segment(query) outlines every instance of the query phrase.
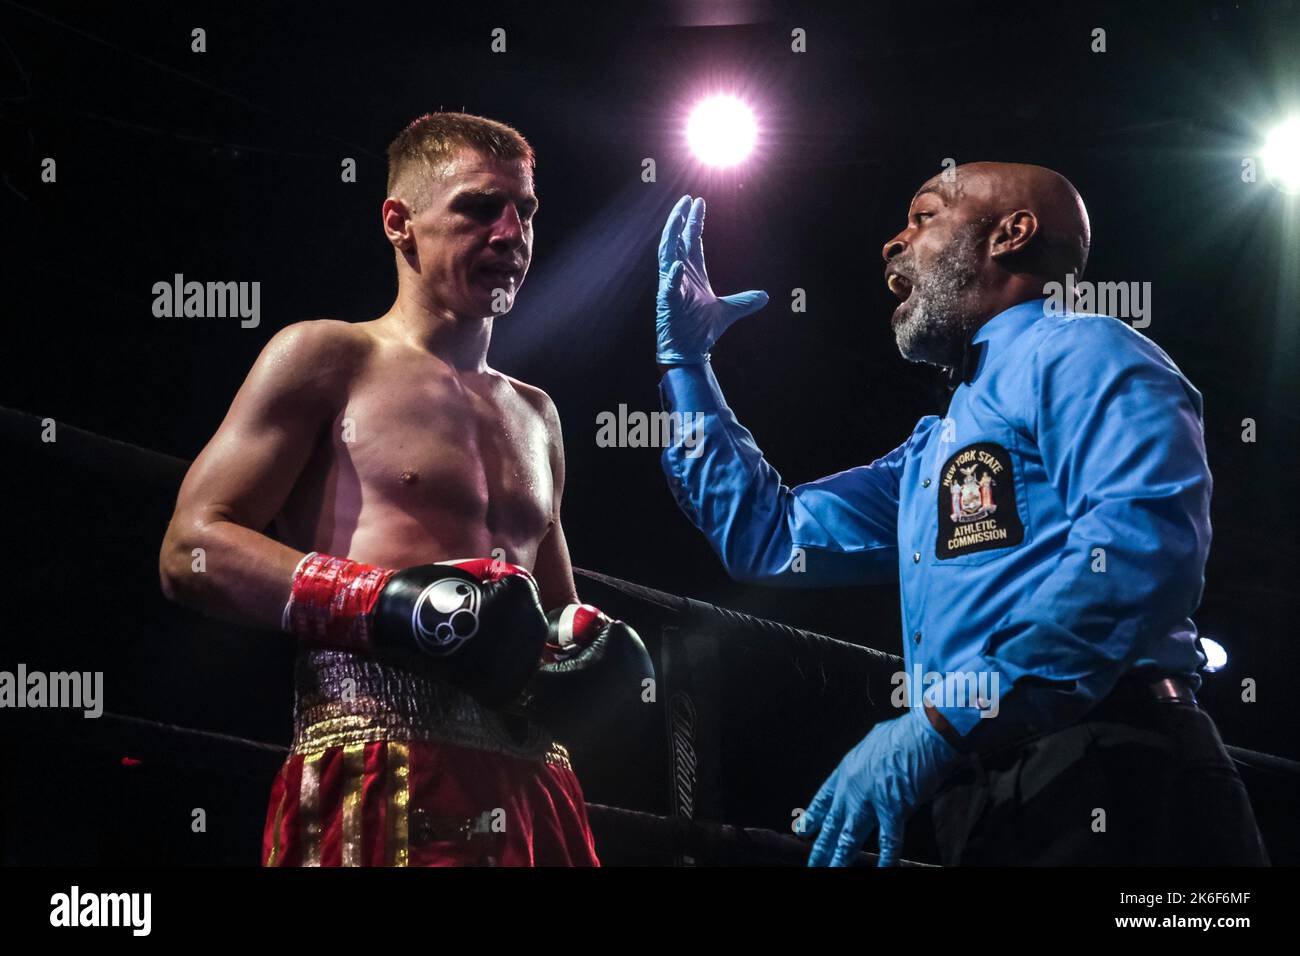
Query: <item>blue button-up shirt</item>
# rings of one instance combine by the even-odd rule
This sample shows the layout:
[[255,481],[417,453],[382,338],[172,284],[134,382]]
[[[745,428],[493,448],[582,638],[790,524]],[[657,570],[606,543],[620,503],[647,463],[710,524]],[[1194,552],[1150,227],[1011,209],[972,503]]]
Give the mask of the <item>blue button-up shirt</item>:
[[1009,308],[984,324],[971,339],[967,377],[954,391],[946,417],[924,416],[904,443],[875,462],[789,489],[732,413],[708,364],[672,368],[660,384],[665,410],[687,414],[684,439],[665,449],[661,462],[680,508],[705,534],[731,576],[741,582],[812,587],[876,583],[899,578],[907,674],[942,675],[982,694],[950,695],[937,706],[968,750],[987,750],[1013,739],[1074,723],[1128,671],[1145,666],[1187,677],[1196,688],[1203,660],[1190,616],[1200,602],[1211,535],[1209,513],[1212,482],[1204,449],[1201,396],[1161,348],[1123,322],[1102,315],[1055,315],[1041,298]]

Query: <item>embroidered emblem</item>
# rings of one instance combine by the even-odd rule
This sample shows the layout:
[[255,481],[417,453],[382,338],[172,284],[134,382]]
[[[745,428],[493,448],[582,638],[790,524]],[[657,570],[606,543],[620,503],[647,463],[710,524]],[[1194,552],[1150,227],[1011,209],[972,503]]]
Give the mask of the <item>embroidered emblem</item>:
[[1023,540],[1024,530],[1017,508],[1011,456],[1006,449],[996,443],[980,442],[963,448],[948,459],[941,470],[938,491],[938,534],[936,544],[936,557],[941,560],[978,552],[1014,546]]

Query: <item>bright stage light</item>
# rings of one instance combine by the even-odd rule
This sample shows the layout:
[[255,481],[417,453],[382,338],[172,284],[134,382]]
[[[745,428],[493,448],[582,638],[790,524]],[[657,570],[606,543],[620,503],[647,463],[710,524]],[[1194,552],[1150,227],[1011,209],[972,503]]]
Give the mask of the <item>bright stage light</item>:
[[1217,642],[1203,636],[1200,639],[1201,648],[1207,657],[1207,662],[1203,669],[1209,674],[1223,669],[1227,661],[1227,651]]
[[756,141],[757,129],[753,113],[747,105],[735,97],[720,95],[703,101],[694,108],[687,123],[687,137],[690,147],[698,158],[707,165],[723,167],[737,164],[751,152]]
[[1269,180],[1286,193],[1300,193],[1300,115],[1287,120],[1273,130],[1267,137],[1262,153],[1264,171]]

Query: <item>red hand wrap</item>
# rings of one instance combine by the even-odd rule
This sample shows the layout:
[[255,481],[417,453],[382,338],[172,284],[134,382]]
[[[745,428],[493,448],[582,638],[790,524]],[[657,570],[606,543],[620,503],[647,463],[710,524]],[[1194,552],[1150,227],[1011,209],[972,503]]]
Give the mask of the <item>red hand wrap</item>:
[[369,650],[372,646],[369,631],[372,611],[380,593],[395,571],[314,552],[305,557],[296,570],[285,615],[286,630],[304,639],[355,650]]

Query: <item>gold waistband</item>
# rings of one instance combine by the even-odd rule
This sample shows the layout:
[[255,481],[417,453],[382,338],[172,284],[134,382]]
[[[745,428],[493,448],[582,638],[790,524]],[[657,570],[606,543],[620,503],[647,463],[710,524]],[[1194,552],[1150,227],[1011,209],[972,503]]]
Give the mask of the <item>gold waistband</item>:
[[423,672],[419,661],[396,662],[336,649],[305,647],[299,652],[295,671],[294,754],[314,753],[332,747],[383,740],[433,741],[571,767],[567,750],[525,717],[487,709],[467,694]]

